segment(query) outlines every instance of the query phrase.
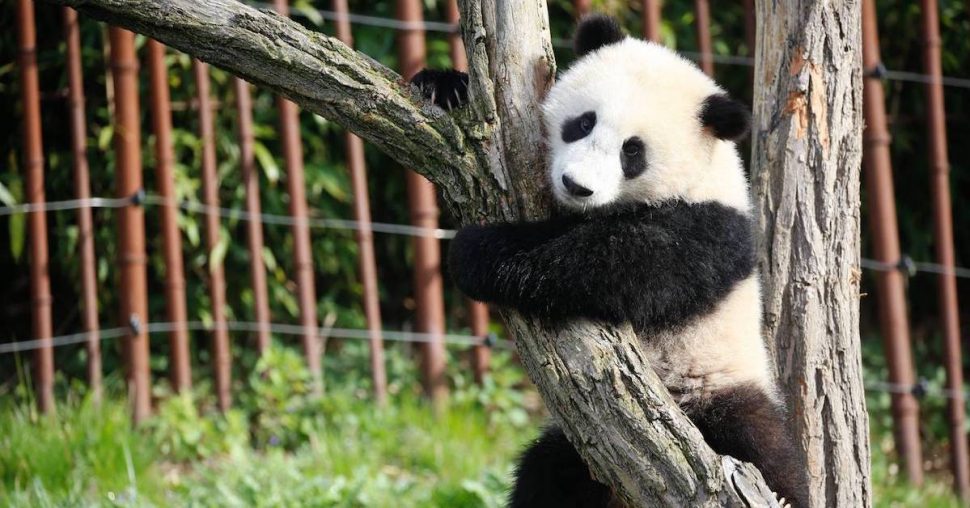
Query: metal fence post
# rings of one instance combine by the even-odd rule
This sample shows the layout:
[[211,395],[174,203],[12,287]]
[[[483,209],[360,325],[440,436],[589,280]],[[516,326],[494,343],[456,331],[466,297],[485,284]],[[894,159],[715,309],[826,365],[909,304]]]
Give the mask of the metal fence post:
[[212,339],[212,361],[215,379],[215,388],[219,409],[224,412],[231,407],[231,357],[228,332],[225,316],[225,284],[223,259],[213,263],[212,255],[220,241],[220,216],[214,211],[219,206],[214,127],[209,84],[208,65],[198,60],[193,60],[193,67],[197,89],[200,135],[202,143],[202,168],[203,200],[205,205],[209,210],[205,216],[206,243],[208,251],[209,292],[213,324]]
[[937,0],[921,0],[921,16],[923,40],[923,71],[930,79],[925,86],[927,111],[926,116],[934,222],[934,239],[937,263],[947,268],[950,272],[938,274],[938,286],[941,327],[943,336],[948,388],[955,396],[948,399],[948,411],[951,435],[951,465],[953,470],[955,490],[965,499],[970,495],[970,467],[964,421],[963,384],[959,315],[956,279],[953,269],[955,261],[945,117],[938,11]]
[[[23,162],[26,179],[26,200],[33,205],[45,203],[44,186],[44,160],[40,108],[39,80],[36,56],[36,33],[34,13],[34,4],[32,0],[19,0],[17,13],[21,94],[24,112],[23,121],[24,145]],[[32,327],[35,338],[45,342],[35,350],[33,367],[37,406],[41,413],[50,413],[54,411],[53,385],[53,353],[50,343],[52,334],[50,281],[46,218],[45,211],[29,212],[27,217],[30,242],[30,272]]]
[[192,384],[189,339],[189,335],[186,327],[187,315],[184,271],[181,238],[177,220],[178,215],[174,185],[174,157],[172,151],[172,130],[170,96],[164,44],[149,39],[146,45],[151,88],[152,124],[155,137],[155,171],[157,191],[163,202],[159,210],[165,268],[165,296],[168,321],[177,325],[169,334],[170,358],[169,379],[176,394],[190,389]]
[[269,327],[270,321],[270,313],[265,264],[263,260],[263,250],[264,246],[262,222],[258,219],[261,213],[259,174],[255,164],[254,149],[254,141],[251,92],[249,83],[239,77],[233,78],[238,116],[238,131],[240,150],[240,166],[246,199],[246,210],[252,219],[247,222],[247,237],[250,260],[250,278],[252,286],[254,318],[257,324],[256,337],[256,346],[261,355],[270,345],[271,340]]
[[[92,212],[90,206],[78,207],[78,245],[81,280],[82,323],[87,336],[85,344],[86,350],[87,377],[93,400],[100,404],[102,393],[102,370],[98,312],[96,262],[94,245]],[[65,6],[62,10],[66,43],[69,89],[68,97],[75,193],[77,200],[90,199],[90,184],[87,154],[87,136],[79,22],[77,12]]]
[[642,0],[642,14],[643,34],[644,38],[650,41],[659,43],[661,38],[661,15],[660,0]]
[[699,64],[704,73],[710,76],[714,76],[714,69],[713,54],[710,31],[710,10],[708,0],[695,0],[695,17],[698,48],[700,55]]
[[[347,163],[350,172],[354,201],[354,216],[359,225],[356,234],[359,252],[358,258],[361,281],[363,286],[363,303],[369,335],[371,371],[375,394],[375,398],[379,405],[384,405],[387,397],[387,387],[377,275],[376,258],[374,248],[367,180],[367,170],[364,155],[364,145],[362,140],[347,130],[345,136]],[[351,27],[348,17],[348,9],[347,0],[333,0],[332,6],[338,17],[336,24],[337,37],[348,46],[353,47]]]
[[[890,137],[887,129],[883,86],[879,77],[871,73],[881,64],[878,41],[878,31],[874,0],[864,0],[862,21],[863,35],[863,69],[867,74],[864,84],[864,110],[865,120],[863,165],[873,243],[873,255],[878,261],[893,265],[900,261],[901,256],[899,243],[889,147]],[[903,273],[896,270],[879,272],[876,276],[880,325],[889,371],[890,382],[911,387],[915,381],[903,277]],[[903,461],[910,481],[915,484],[922,483],[922,457],[919,433],[919,405],[912,393],[893,393],[891,398],[897,453]]]
[[[303,346],[309,369],[314,379],[314,388],[318,393],[322,391],[321,349],[318,339],[315,286],[312,259],[310,234],[307,219],[307,203],[305,194],[303,156],[300,135],[299,113],[296,105],[282,97],[278,97],[278,106],[280,121],[280,134],[286,167],[288,192],[290,196],[290,212],[295,222],[292,228],[294,243],[294,265],[301,319]],[[287,0],[275,0],[274,4],[278,13],[283,16],[288,16],[289,10]]]
[[[129,390],[132,399],[134,423],[140,423],[150,415],[150,398],[149,339],[144,325],[148,322],[147,309],[147,287],[144,212],[143,208],[133,200],[129,205],[118,209],[119,237],[120,301],[121,321],[129,328],[125,337],[127,355]],[[116,194],[118,198],[132,198],[143,191],[140,118],[138,87],[138,65],[134,33],[112,26],[109,30],[111,53],[111,70],[113,81],[115,106]]]
[[[422,377],[425,391],[431,398],[434,405],[440,409],[448,396],[445,375],[445,354],[443,338],[445,324],[440,245],[440,241],[429,234],[414,238],[414,287],[417,306],[416,327],[419,332],[432,334],[430,340],[421,344],[422,358]],[[438,228],[438,211],[435,188],[432,183],[409,168],[406,172],[406,180],[412,225],[428,229]],[[416,27],[398,30],[398,43],[401,74],[408,80],[424,66],[425,50],[424,30]],[[423,19],[421,2],[417,0],[396,0],[396,12],[398,20],[410,23],[421,23]]]

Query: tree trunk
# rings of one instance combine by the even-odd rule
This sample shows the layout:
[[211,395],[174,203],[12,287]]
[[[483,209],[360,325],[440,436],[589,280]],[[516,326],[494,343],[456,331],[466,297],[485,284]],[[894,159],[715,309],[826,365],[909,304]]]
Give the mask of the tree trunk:
[[861,4],[856,0],[843,1],[803,0],[783,2],[757,1],[758,36],[752,158],[755,190],[764,234],[759,267],[764,281],[765,332],[773,346],[782,384],[791,403],[803,460],[810,477],[811,506],[869,506],[871,502],[868,425],[863,388],[858,328],[859,270],[859,174],[862,150]]
[[[304,109],[331,118],[377,146],[404,165],[416,169],[440,188],[446,205],[465,223],[544,217],[550,204],[544,188],[545,167],[539,102],[553,81],[555,67],[545,0],[469,0],[460,2],[462,29],[470,69],[471,105],[450,116],[422,101],[396,74],[335,40],[274,15],[231,0],[55,0],[102,20],[138,31],[289,98]],[[551,411],[598,478],[614,487],[621,499],[631,506],[776,506],[757,469],[730,458],[717,456],[671,398],[650,367],[630,327],[614,328],[586,322],[568,323],[553,329],[508,309],[502,314],[517,343],[522,361]],[[840,334],[854,339],[856,285],[847,279],[844,287],[826,276],[823,288],[845,290],[844,303],[823,314]],[[855,190],[859,147],[838,144],[833,159],[854,161],[847,176],[836,178],[837,168],[829,175],[840,191]],[[831,226],[840,234],[838,246],[851,252],[853,267],[857,260],[857,227],[853,222]],[[840,352],[858,367],[858,343],[840,338]],[[841,128],[830,138],[842,142],[843,131],[859,118],[828,115]],[[825,418],[841,418],[842,403],[823,407]],[[812,385],[828,373],[843,374],[838,363],[830,370],[813,373]],[[858,215],[854,196],[837,195],[851,206],[853,221]],[[849,394],[861,393],[860,384],[845,388]],[[864,437],[859,457],[868,457]],[[813,267],[818,260],[798,258]],[[845,383],[860,383],[857,374]],[[825,263],[832,270],[849,268]],[[859,78],[857,64],[849,74]],[[821,392],[832,398],[841,393]]]

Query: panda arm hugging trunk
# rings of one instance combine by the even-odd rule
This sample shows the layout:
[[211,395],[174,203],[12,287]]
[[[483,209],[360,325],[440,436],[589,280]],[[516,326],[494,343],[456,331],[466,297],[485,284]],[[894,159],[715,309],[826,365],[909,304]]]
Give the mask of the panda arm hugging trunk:
[[[626,37],[610,17],[586,17],[577,29],[575,44],[579,58],[560,76],[542,103],[549,152],[548,185],[565,214],[545,221],[468,226],[451,241],[449,259],[451,274],[461,289],[473,298],[513,308],[551,323],[583,319],[632,324],[653,369],[714,450],[755,464],[774,491],[796,506],[807,506],[807,480],[796,459],[797,451],[761,330],[760,286],[756,272],[749,186],[734,143],[748,132],[749,112],[691,63],[659,45]],[[553,425],[521,457],[509,503],[514,507],[607,507],[617,503],[608,487],[593,480],[585,463],[560,430]],[[412,80],[429,100],[447,109],[467,103],[467,76],[455,71],[423,71]]]
[[754,267],[750,219],[736,211],[716,203],[671,202],[657,206],[631,205],[595,212],[585,217],[568,217],[536,222],[465,227],[449,245],[450,272],[461,290],[473,299],[512,307],[524,313],[555,320],[579,317],[619,324],[629,320],[637,330],[652,330],[679,325],[689,318],[709,311],[736,283],[750,276]]

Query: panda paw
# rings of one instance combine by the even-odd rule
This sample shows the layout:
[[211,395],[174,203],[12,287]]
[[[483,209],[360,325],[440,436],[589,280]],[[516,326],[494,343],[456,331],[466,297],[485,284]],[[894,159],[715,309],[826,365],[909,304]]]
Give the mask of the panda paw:
[[424,69],[411,78],[411,83],[416,86],[424,97],[443,109],[450,111],[464,105],[468,99],[468,77],[466,73],[455,70],[444,70]]

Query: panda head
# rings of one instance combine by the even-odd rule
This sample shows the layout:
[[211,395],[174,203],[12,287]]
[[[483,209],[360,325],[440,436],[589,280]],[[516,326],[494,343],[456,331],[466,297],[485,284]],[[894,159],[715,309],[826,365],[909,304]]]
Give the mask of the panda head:
[[604,16],[589,16],[580,23],[574,40],[578,59],[552,87],[542,106],[550,153],[550,183],[557,201],[569,209],[584,211],[621,203],[657,203],[676,199],[694,202],[715,200],[742,210],[750,208],[746,178],[734,144],[748,133],[750,117],[747,107],[736,101],[692,63],[659,45],[625,36],[614,20]]

